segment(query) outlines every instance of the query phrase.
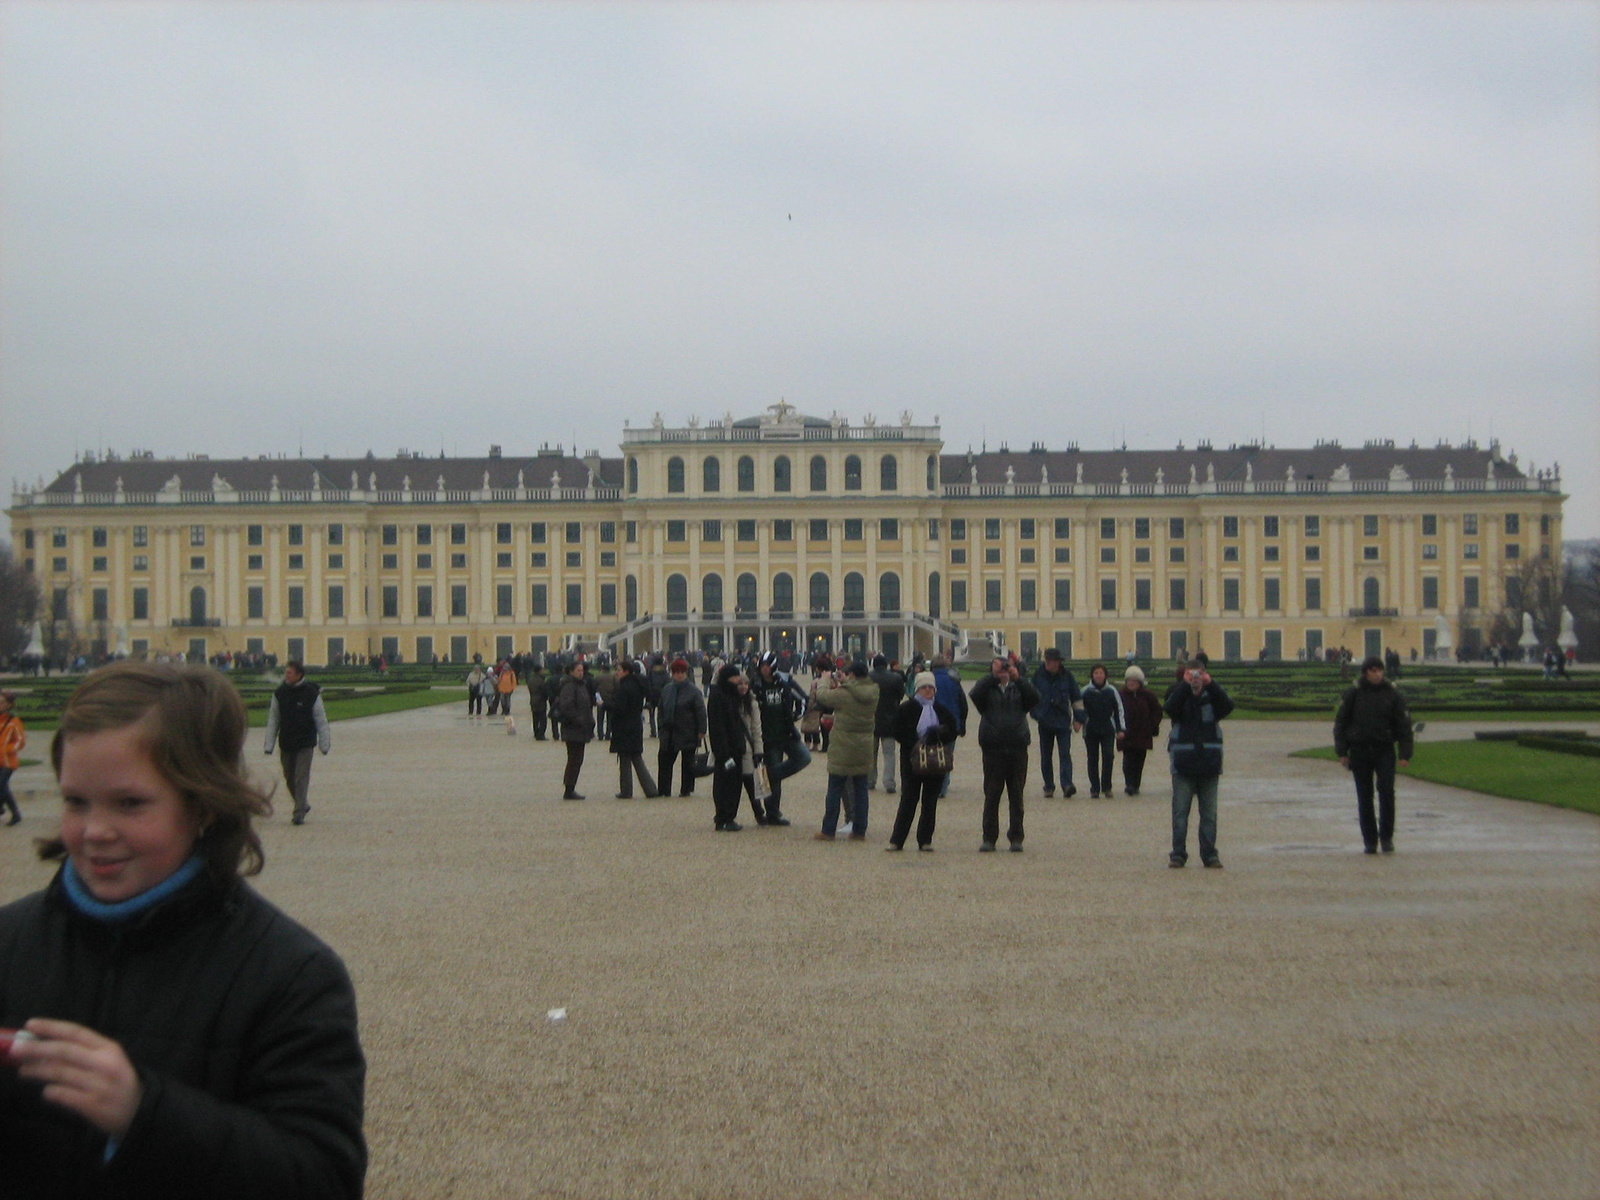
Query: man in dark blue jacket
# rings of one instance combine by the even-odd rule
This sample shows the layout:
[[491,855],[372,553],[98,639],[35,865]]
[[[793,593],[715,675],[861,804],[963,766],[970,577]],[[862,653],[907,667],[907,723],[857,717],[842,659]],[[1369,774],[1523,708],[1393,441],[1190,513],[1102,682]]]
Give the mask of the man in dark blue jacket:
[[1061,651],[1053,646],[1044,651],[1043,662],[1031,680],[1041,699],[1031,715],[1039,726],[1041,750],[1040,754],[1045,798],[1055,795],[1055,778],[1052,749],[1059,748],[1060,776],[1063,798],[1075,796],[1077,790],[1073,784],[1072,733],[1082,730],[1084,715],[1081,710],[1081,692],[1071,671],[1066,668]]
[[1172,808],[1172,846],[1168,866],[1182,869],[1187,861],[1187,833],[1190,810],[1197,799],[1199,806],[1199,848],[1204,867],[1221,869],[1222,865],[1216,848],[1218,780],[1222,771],[1223,746],[1219,722],[1233,710],[1233,701],[1210,677],[1204,662],[1196,657],[1186,665],[1184,680],[1171,688],[1163,707],[1171,723],[1169,739],[1173,787]]
[[984,797],[981,851],[994,852],[998,838],[998,806],[1002,789],[1007,793],[1009,802],[1008,838],[1012,852],[1023,850],[1024,828],[1023,798],[1031,739],[1027,714],[1039,704],[1039,694],[1008,659],[998,657],[992,660],[990,675],[979,681],[972,690],[971,701],[980,714],[979,742],[982,758]]

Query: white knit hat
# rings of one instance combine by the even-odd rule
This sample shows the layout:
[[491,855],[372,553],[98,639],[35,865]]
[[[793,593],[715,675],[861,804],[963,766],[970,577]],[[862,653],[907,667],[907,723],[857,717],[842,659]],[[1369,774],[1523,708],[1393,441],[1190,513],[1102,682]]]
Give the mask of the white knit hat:
[[920,690],[923,686],[937,688],[936,679],[932,672],[924,671],[919,673],[915,676],[914,683],[914,690]]

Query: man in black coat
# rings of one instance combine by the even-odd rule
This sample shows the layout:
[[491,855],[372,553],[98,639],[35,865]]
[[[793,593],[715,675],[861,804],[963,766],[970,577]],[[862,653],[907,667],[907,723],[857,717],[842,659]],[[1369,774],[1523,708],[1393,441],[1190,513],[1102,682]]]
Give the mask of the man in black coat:
[[1218,723],[1233,711],[1233,701],[1209,675],[1206,660],[1199,655],[1185,666],[1184,678],[1170,690],[1163,707],[1172,724],[1169,739],[1173,788],[1172,805],[1172,845],[1168,866],[1181,869],[1187,862],[1187,830],[1191,808],[1199,804],[1199,847],[1204,867],[1218,869],[1222,867],[1216,844],[1218,785],[1223,763],[1223,737]]
[[1009,798],[1009,824],[1007,834],[1012,852],[1021,852],[1024,838],[1023,790],[1026,782],[1031,735],[1028,716],[1041,700],[1036,689],[1007,658],[993,658],[990,674],[973,686],[971,704],[980,714],[978,737],[982,760],[984,797],[981,851],[994,852],[998,838],[998,806],[1002,789]]
[[625,658],[618,661],[616,682],[609,705],[611,750],[618,757],[620,776],[618,799],[633,799],[633,779],[636,774],[647,799],[658,796],[655,784],[643,762],[643,716],[647,701],[647,692],[641,665],[636,661]]
[[670,664],[670,681],[663,689],[658,703],[659,720],[658,783],[661,794],[671,794],[674,763],[680,766],[680,796],[693,795],[695,779],[693,768],[695,752],[707,735],[707,710],[704,696],[690,678],[690,666],[684,658],[677,658]]
[[[1396,766],[1406,767],[1414,749],[1413,726],[1403,695],[1385,676],[1384,660],[1374,656],[1364,660],[1361,680],[1343,694],[1334,725],[1334,745],[1342,765],[1352,771],[1358,800],[1358,817],[1366,854],[1393,852]],[[1374,813],[1374,782],[1378,803]]]
[[328,753],[331,745],[330,731],[318,685],[305,680],[303,664],[297,660],[289,660],[285,666],[283,681],[273,694],[265,735],[265,754],[272,755],[275,742],[279,749],[283,774],[293,800],[293,825],[302,825],[310,809],[308,801],[309,782],[314,752]]

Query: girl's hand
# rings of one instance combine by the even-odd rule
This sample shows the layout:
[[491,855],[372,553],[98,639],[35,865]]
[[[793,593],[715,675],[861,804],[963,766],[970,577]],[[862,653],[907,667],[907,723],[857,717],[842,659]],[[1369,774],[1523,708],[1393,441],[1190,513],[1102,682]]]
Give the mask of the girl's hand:
[[142,1084],[120,1044],[86,1027],[70,1022],[35,1017],[24,1025],[34,1040],[14,1045],[10,1057],[21,1077],[44,1083],[43,1099],[74,1111],[107,1136],[120,1139],[127,1133],[142,1098]]

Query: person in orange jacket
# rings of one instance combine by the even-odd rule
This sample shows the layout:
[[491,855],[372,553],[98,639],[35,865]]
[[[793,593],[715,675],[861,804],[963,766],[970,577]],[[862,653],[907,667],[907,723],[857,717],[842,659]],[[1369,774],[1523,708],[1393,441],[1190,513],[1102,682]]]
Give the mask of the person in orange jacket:
[[22,721],[14,714],[15,696],[13,692],[0,692],[0,812],[9,811],[10,815],[7,825],[15,825],[21,821],[21,814],[9,784],[10,777],[19,765],[19,753],[26,745],[26,734]]

